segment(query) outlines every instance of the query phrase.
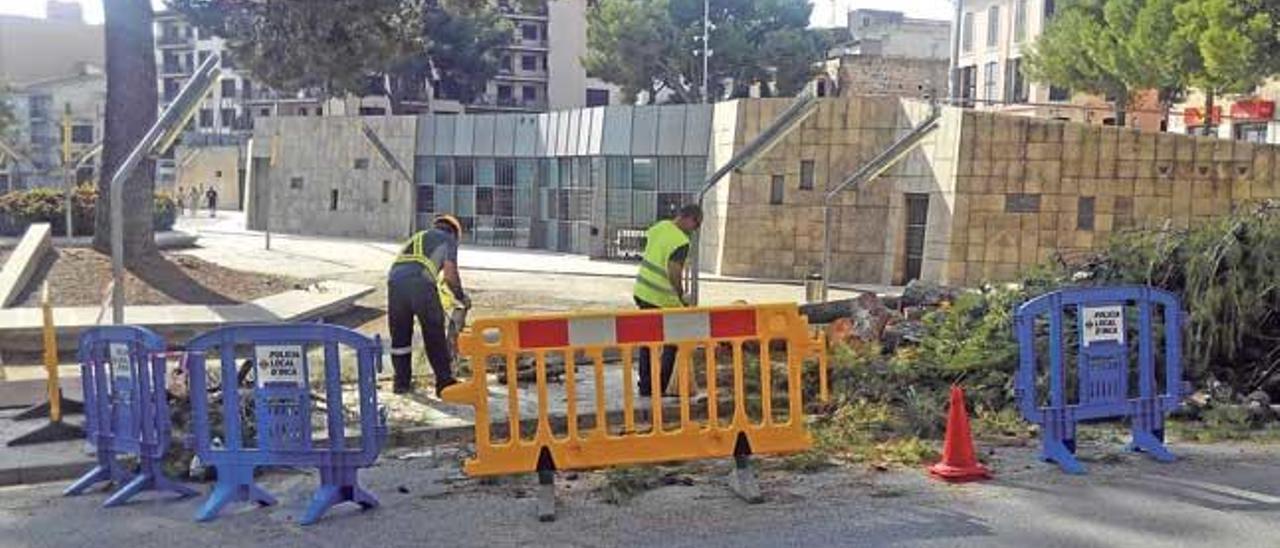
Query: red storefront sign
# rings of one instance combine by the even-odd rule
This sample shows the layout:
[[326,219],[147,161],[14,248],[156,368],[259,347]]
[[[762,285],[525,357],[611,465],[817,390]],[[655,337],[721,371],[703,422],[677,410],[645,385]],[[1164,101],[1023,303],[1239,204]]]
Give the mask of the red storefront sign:
[[1266,100],[1256,99],[1250,99],[1235,102],[1231,107],[1230,112],[1232,118],[1238,120],[1270,120],[1274,118],[1275,112],[1275,102]]
[[[1204,125],[1204,118],[1202,108],[1190,107],[1183,111],[1185,125],[1189,127],[1194,126],[1199,126]],[[1218,125],[1221,120],[1221,106],[1213,106],[1210,125]]]

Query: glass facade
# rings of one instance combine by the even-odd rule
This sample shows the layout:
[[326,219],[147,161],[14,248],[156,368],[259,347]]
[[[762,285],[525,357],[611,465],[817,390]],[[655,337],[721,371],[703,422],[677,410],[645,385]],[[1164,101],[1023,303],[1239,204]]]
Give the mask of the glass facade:
[[605,238],[620,231],[643,230],[660,218],[672,217],[680,206],[693,201],[706,176],[706,158],[702,156],[586,156],[542,158],[519,157],[419,156],[415,159],[415,177],[418,188],[417,212],[419,226],[425,226],[436,213],[456,214],[465,227],[464,243],[505,247],[537,248],[574,253],[589,253],[591,238]]

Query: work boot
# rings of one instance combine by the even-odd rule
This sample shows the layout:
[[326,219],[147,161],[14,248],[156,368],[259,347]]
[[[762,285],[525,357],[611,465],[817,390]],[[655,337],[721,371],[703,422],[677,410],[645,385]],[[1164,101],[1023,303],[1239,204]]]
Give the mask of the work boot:
[[443,391],[450,386],[457,384],[459,381],[454,378],[447,378],[442,380],[438,380],[436,384],[436,394],[438,398],[442,396]]
[[411,383],[400,384],[400,382],[393,382],[393,394],[406,394],[414,392]]

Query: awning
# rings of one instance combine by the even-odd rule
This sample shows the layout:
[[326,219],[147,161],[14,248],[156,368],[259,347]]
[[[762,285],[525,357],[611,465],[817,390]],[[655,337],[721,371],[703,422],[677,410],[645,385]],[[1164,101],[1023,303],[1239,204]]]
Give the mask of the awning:
[[1275,102],[1273,101],[1258,99],[1249,99],[1235,102],[1230,109],[1231,118],[1238,121],[1243,120],[1247,121],[1252,120],[1264,121],[1273,120],[1275,113]]

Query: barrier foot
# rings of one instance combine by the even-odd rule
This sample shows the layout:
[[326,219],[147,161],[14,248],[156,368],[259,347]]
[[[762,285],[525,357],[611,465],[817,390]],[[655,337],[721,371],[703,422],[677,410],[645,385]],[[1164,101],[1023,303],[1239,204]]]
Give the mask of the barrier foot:
[[1075,475],[1082,475],[1086,473],[1086,469],[1075,457],[1072,450],[1061,440],[1045,439],[1043,445],[1041,459],[1047,462],[1052,462],[1058,465],[1064,473]]
[[1155,460],[1161,462],[1174,462],[1176,458],[1153,433],[1147,431],[1137,430],[1132,433],[1133,439],[1129,446],[1130,450],[1150,455]]
[[181,497],[193,496],[197,494],[194,490],[179,482],[174,481],[162,475],[158,475],[148,471],[137,476],[123,487],[109,497],[103,504],[104,508],[117,506],[124,503],[137,494],[145,490],[153,490],[161,492],[172,492],[177,494]]
[[238,501],[255,502],[261,506],[269,506],[277,504],[276,499],[256,484],[217,483],[207,501],[199,510],[196,515],[196,521],[203,522],[211,520],[216,517],[225,506],[231,502]]
[[63,496],[73,496],[81,494],[90,487],[98,483],[111,480],[112,476],[110,469],[107,465],[99,464],[78,479],[63,491]]
[[554,470],[538,470],[539,483],[537,499],[537,508],[539,521],[544,522],[551,522],[556,520],[556,498],[554,480]]
[[61,421],[56,422],[50,422],[34,430],[9,441],[6,445],[12,447],[81,439],[85,437],[85,432],[81,427]]
[[729,483],[732,490],[741,498],[748,503],[752,504],[761,503],[764,499],[761,493],[753,466],[748,455],[734,456],[735,466],[730,476]]
[[299,522],[300,525],[310,525],[316,523],[332,507],[345,502],[352,502],[360,505],[362,509],[370,509],[379,506],[379,502],[375,496],[357,485],[322,485],[313,496],[312,501],[303,517]]
[[[46,401],[29,407],[13,416],[12,420],[19,421],[50,417],[50,402]],[[61,399],[61,411],[64,415],[69,414],[83,414],[84,410],[82,402],[61,397],[61,392],[59,392]]]

